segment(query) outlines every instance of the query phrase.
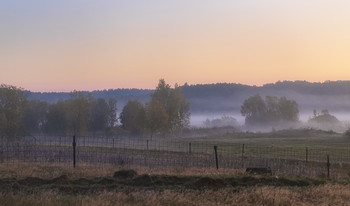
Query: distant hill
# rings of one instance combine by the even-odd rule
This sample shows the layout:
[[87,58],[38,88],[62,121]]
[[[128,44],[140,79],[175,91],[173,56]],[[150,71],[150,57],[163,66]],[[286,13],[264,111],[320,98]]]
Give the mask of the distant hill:
[[295,100],[299,104],[299,108],[301,111],[310,110],[310,114],[313,109],[323,110],[321,109],[338,110],[346,110],[350,111],[350,81],[329,81],[321,83],[312,83],[304,81],[284,81],[260,86],[252,86],[237,84],[228,84],[224,83],[200,85],[183,86],[183,90],[186,96],[190,99],[191,105],[191,111],[221,111],[234,110],[239,112],[240,107],[245,99],[254,94],[260,94],[263,96],[285,96],[289,99]]
[[[120,111],[129,100],[138,100],[142,102],[146,102],[149,98],[151,93],[153,93],[153,90],[141,89],[111,89],[107,90],[96,90],[91,92],[93,97],[96,98],[102,98],[106,99],[113,98],[117,99],[118,103],[117,102],[118,111]],[[54,103],[60,100],[66,100],[70,98],[70,92],[34,92],[26,91],[28,95],[28,99],[31,100],[38,100],[45,101],[50,103]],[[84,91],[85,93],[89,93],[90,92]]]
[[[295,100],[298,104],[301,112],[309,112],[311,116],[313,109],[321,110],[326,108],[334,113],[350,114],[350,81],[328,81],[321,83],[314,83],[303,81],[284,81],[260,86],[253,86],[230,83],[204,84],[190,85],[185,84],[182,89],[190,104],[190,109],[192,114],[207,113],[215,113],[219,114],[234,113],[239,113],[242,102],[250,96],[258,93],[263,96],[271,95],[272,96],[285,96],[289,99]],[[116,98],[118,101],[118,110],[119,112],[128,100],[138,100],[142,102],[147,102],[153,90],[141,89],[111,89],[105,90],[92,91],[92,95],[96,98]],[[46,93],[34,92],[28,91],[28,98],[31,100],[35,99],[52,103],[62,99],[69,99],[69,93],[65,92]]]

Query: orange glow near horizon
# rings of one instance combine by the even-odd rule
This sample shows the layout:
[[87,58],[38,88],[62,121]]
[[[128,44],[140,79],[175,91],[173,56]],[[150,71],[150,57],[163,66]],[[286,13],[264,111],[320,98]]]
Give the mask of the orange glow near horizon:
[[175,84],[236,83],[252,85],[261,85],[286,80],[304,80],[312,82],[322,82],[328,80],[350,80],[350,15],[348,11],[350,4],[346,1],[340,1],[336,4],[329,1],[317,0],[285,2],[275,0],[251,2],[241,2],[183,1],[169,2],[153,0],[147,3],[116,2],[112,3],[106,1],[78,3],[72,3],[68,8],[69,0],[58,3],[48,3],[42,0],[37,0],[31,10],[25,9],[27,5],[6,1],[0,4],[0,10],[8,18],[0,18],[0,25],[4,31],[0,35],[0,83],[15,85],[33,91],[52,91],[95,90],[125,88],[155,88],[160,78],[164,78],[171,85]]

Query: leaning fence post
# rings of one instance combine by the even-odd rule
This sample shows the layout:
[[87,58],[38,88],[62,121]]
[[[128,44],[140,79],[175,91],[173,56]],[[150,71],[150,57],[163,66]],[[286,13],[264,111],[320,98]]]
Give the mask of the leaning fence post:
[[218,170],[219,168],[218,161],[217,150],[217,146],[214,146],[215,155],[216,167]]
[[306,162],[308,162],[308,147],[306,147]]
[[327,178],[331,177],[330,176],[330,164],[329,153],[327,156]]
[[72,142],[73,148],[73,166],[75,169],[76,163],[76,138],[74,134],[73,139],[73,144]]

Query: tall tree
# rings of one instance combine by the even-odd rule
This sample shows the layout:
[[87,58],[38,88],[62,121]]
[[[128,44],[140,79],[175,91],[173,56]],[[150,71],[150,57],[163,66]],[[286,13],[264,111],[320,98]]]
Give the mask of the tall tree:
[[122,127],[127,130],[134,134],[139,134],[143,133],[146,128],[146,124],[147,122],[146,118],[146,114],[144,106],[140,102],[136,100],[131,100],[133,101],[128,101],[128,102],[124,107],[120,115],[120,120],[122,124]]
[[50,134],[61,135],[65,135],[67,131],[68,125],[67,119],[66,119],[68,115],[66,114],[67,112],[67,102],[61,100],[56,103],[52,104],[50,104],[48,108],[47,119],[45,126],[45,131]]
[[279,101],[278,97],[274,96],[267,96],[265,97],[266,111],[266,121],[272,121],[270,122],[276,121],[280,118]]
[[189,108],[189,104],[188,102],[181,91],[181,88],[176,84],[174,89],[171,90],[167,101],[167,112],[169,117],[168,126],[171,132],[177,132],[182,131],[183,128],[187,128],[189,125],[190,115]]
[[94,100],[92,102],[91,109],[89,117],[89,128],[93,135],[94,136],[97,131],[103,131],[108,126],[108,122],[109,106],[103,98],[98,98],[100,99]]
[[154,92],[151,96],[152,100],[158,100],[166,109],[167,107],[168,99],[170,94],[171,88],[169,84],[165,83],[165,81],[164,79],[160,79],[158,84]]
[[150,102],[146,103],[146,113],[148,125],[148,127],[151,133],[151,138],[155,132],[166,131],[167,129],[169,117],[164,106],[161,102],[156,99],[152,99]]
[[165,83],[165,79],[160,79],[158,85],[155,90],[155,91],[151,96],[151,100],[150,105],[162,105],[166,112],[168,119],[165,125],[162,129],[163,130],[171,132],[180,132],[184,128],[188,127],[189,125],[190,112],[189,111],[189,104],[182,92],[180,87],[176,84],[174,88],[171,88],[169,84]]
[[245,120],[247,125],[252,125],[264,122],[267,112],[267,108],[265,103],[261,96],[259,94],[255,94],[257,95],[252,96],[247,99],[246,99],[241,107],[241,114],[247,118]]
[[113,98],[110,98],[108,102],[108,109],[109,107],[108,114],[108,127],[110,128],[114,127],[117,122],[117,100]]
[[299,112],[297,103],[293,100],[289,100],[285,97],[280,98],[273,96],[269,96],[265,97],[265,102],[260,95],[257,94],[246,99],[241,107],[241,114],[246,117],[246,125],[261,125],[274,124],[281,121],[285,121],[294,122],[299,120],[298,116]]
[[26,107],[27,102],[27,98],[23,90],[14,86],[2,84],[0,87],[0,136],[5,137],[12,139],[18,138],[19,136],[23,135],[24,127],[22,119],[24,115],[24,111]]
[[280,117],[282,120],[293,121],[298,121],[299,119],[299,115],[298,104],[293,100],[289,100],[285,97],[280,97],[278,105],[279,105]]
[[93,99],[91,94],[84,95],[84,93],[82,92],[75,91],[71,93],[71,99],[67,100],[67,119],[70,131],[71,132],[76,135],[82,135],[86,133],[88,126],[89,118],[91,109],[92,101]]
[[43,102],[38,100],[33,100],[28,103],[28,104],[25,110],[23,121],[27,131],[31,133],[40,133],[44,132],[44,126],[46,123],[49,104],[47,102]]

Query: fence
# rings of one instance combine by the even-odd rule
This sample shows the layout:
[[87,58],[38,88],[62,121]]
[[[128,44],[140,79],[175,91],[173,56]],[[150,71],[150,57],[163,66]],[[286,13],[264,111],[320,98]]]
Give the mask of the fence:
[[[250,167],[270,167],[273,172],[277,174],[284,174],[298,176],[329,176],[333,178],[348,176],[348,172],[350,168],[350,148],[346,145],[340,145],[329,147],[289,147],[267,146],[248,144],[238,144],[198,142],[194,140],[182,139],[165,139],[149,140],[141,138],[136,139],[130,138],[103,138],[81,137],[76,137],[76,149],[73,145],[73,138],[64,136],[53,137],[51,136],[39,136],[35,137],[26,137],[20,140],[14,141],[9,141],[5,139],[0,139],[0,164],[4,165],[19,164],[23,162],[33,163],[48,164],[52,163],[73,166],[73,158],[76,166],[87,165],[102,167],[108,165],[124,166],[129,168],[140,166],[155,168],[175,167],[188,168],[203,168],[216,167],[221,168],[244,169]],[[72,154],[75,149],[75,155]]]

